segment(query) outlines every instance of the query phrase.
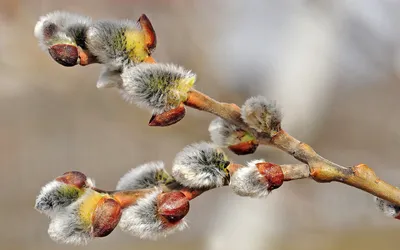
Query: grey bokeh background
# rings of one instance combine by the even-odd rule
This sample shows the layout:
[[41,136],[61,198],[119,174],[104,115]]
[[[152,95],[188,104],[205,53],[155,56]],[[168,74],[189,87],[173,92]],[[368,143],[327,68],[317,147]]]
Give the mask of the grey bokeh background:
[[[362,162],[372,166],[381,177],[395,184],[400,182],[399,162],[400,134],[399,96],[400,54],[400,2],[393,0],[269,1],[161,1],[96,0],[90,1],[16,1],[0,0],[0,185],[1,189],[0,226],[1,249],[204,249],[208,250],[231,249],[289,249],[293,250],[398,249],[399,222],[385,217],[374,209],[371,195],[340,184],[318,184],[308,180],[288,183],[264,200],[253,200],[234,196],[228,188],[208,192],[192,202],[189,216],[190,228],[161,241],[143,241],[116,230],[108,237],[96,240],[85,247],[58,245],[51,241],[47,234],[48,219],[33,209],[34,199],[43,184],[67,170],[79,170],[94,178],[100,187],[112,190],[120,176],[131,168],[150,160],[163,160],[170,166],[175,154],[187,144],[208,139],[207,127],[213,116],[190,110],[183,121],[169,128],[151,128],[146,125],[150,116],[148,112],[123,102],[115,90],[97,90],[95,84],[100,69],[99,65],[69,68],[62,67],[40,50],[33,35],[33,28],[40,15],[59,9],[76,12],[98,18],[124,18],[137,19],[143,12],[148,15],[156,29],[159,41],[155,56],[158,61],[180,63],[198,74],[197,88],[222,101],[241,103],[250,96],[261,94],[279,101],[285,115],[284,126],[288,132],[310,144],[325,157],[344,165],[352,165]],[[241,163],[254,158],[264,158],[277,163],[289,163],[295,161],[277,150],[263,148],[251,157],[231,157]]]

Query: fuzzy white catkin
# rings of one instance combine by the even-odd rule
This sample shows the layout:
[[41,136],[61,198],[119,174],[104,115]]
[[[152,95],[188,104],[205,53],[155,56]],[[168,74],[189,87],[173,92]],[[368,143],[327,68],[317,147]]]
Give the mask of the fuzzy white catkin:
[[[76,187],[56,180],[54,180],[43,186],[36,200],[35,205],[35,209],[42,213],[43,213],[50,217],[54,217],[57,213],[63,210],[68,206],[79,199],[83,192]],[[94,187],[94,181],[88,178],[87,177],[86,184],[89,187]]]
[[279,129],[282,118],[282,114],[276,104],[276,102],[267,100],[265,97],[261,96],[252,97],[247,100],[242,107],[241,112],[241,116],[247,125],[259,132],[267,132],[276,131]]
[[166,227],[163,223],[161,219],[158,215],[157,200],[158,195],[162,193],[161,188],[155,191],[138,200],[137,203],[123,210],[119,225],[122,230],[140,238],[145,239],[157,240],[158,239],[164,237],[177,231],[183,230],[187,225],[184,219],[172,226]]
[[160,181],[156,177],[159,172],[164,170],[164,163],[160,161],[155,162],[151,162],[144,164],[132,169],[121,178],[118,183],[116,189],[119,190],[129,190],[140,189],[151,188],[159,185]]
[[235,193],[240,196],[244,196],[260,198],[266,197],[269,193],[268,188],[268,183],[265,182],[263,176],[259,172],[256,166],[257,163],[266,162],[263,160],[254,160],[246,164],[248,165],[241,168],[234,172],[234,173],[231,177],[230,182],[230,186]]
[[138,62],[133,62],[130,53],[132,52],[126,49],[126,40],[125,33],[128,31],[139,31],[140,29],[136,22],[129,20],[101,20],[93,23],[88,29],[86,39],[86,44],[89,50],[102,64],[106,64],[111,70],[122,70],[122,68],[130,65],[134,65]]
[[[193,83],[195,79],[195,74],[179,66],[172,64],[161,64],[163,63],[151,64],[143,63],[133,67],[125,68],[123,73],[121,75],[123,84],[120,87],[120,92],[124,100],[130,103],[135,103],[139,106],[151,109],[155,114],[164,112],[176,107],[180,103],[171,102],[171,100],[179,100],[184,98]],[[193,78],[193,82],[189,81]]]
[[[80,194],[80,190],[73,186],[54,180],[43,187],[42,188],[36,200],[35,205],[36,210],[49,216],[49,217],[53,217],[57,213],[74,202],[79,198]],[[68,190],[68,195],[66,195],[66,190]]]
[[90,190],[92,189],[87,189],[84,194],[75,202],[69,206],[64,210],[59,212],[51,221],[49,226],[48,233],[51,239],[59,243],[71,244],[78,245],[85,245],[92,239],[91,232],[91,226],[84,223],[81,219],[80,212],[80,208],[83,203],[87,199],[96,191]]
[[[84,45],[84,38],[86,30],[92,22],[91,18],[77,14],[63,11],[55,11],[41,17],[35,26],[34,33],[35,37],[39,40],[39,44],[42,49],[46,51],[50,45],[54,42],[83,43],[79,45]],[[49,31],[54,32],[51,39],[46,39],[45,33]],[[47,29],[50,27],[49,25],[53,26],[51,29]]]
[[175,179],[181,184],[187,187],[194,188],[211,188],[223,186],[227,178],[227,174],[222,167],[227,163],[224,153],[218,149],[215,145],[204,142],[192,144],[185,147],[182,151],[178,153],[173,163],[172,174]]
[[400,215],[400,206],[398,206],[390,202],[380,198],[376,197],[374,197],[374,200],[377,208],[387,216],[390,217],[396,217]]
[[216,146],[225,147],[236,144],[240,143],[240,141],[233,133],[239,130],[240,130],[237,126],[224,120],[224,119],[218,117],[211,122],[208,129],[210,134],[211,139]]

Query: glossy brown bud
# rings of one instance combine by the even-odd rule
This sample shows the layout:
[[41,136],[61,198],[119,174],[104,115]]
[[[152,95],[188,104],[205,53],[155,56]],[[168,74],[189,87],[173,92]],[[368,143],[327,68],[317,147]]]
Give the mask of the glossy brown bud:
[[99,201],[93,214],[92,221],[92,237],[103,237],[109,235],[114,229],[118,224],[122,214],[121,206],[118,202],[111,198],[103,198]]
[[265,180],[268,184],[268,190],[270,191],[279,187],[283,184],[284,179],[284,175],[282,169],[279,165],[271,163],[265,162],[261,163],[257,163],[256,166],[261,175],[265,178]]
[[138,20],[138,22],[140,26],[144,33],[145,38],[145,42],[149,53],[150,55],[155,49],[157,44],[157,40],[155,31],[150,21],[146,15],[144,14],[142,14]]
[[55,61],[64,66],[69,67],[75,66],[78,62],[79,55],[78,51],[78,47],[76,45],[68,44],[57,44],[52,46],[48,49],[51,56]]
[[181,221],[187,214],[189,210],[189,201],[183,193],[179,191],[172,191],[174,192],[163,193],[159,195],[157,202],[158,209],[158,213],[162,218],[163,222],[167,224],[175,224]]
[[255,141],[254,140],[252,141],[248,141],[239,143],[234,145],[231,145],[227,148],[229,149],[234,153],[238,155],[242,155],[253,154],[256,150],[259,144]]
[[185,106],[181,103],[177,108],[173,109],[170,110],[157,115],[153,114],[150,120],[148,125],[151,126],[161,126],[161,127],[165,126],[169,126],[174,124],[180,121],[185,115],[186,111]]
[[87,179],[86,175],[80,172],[76,171],[71,171],[63,174],[63,175],[56,178],[57,181],[63,182],[63,183],[72,185],[78,188],[82,188],[86,185],[86,181]]

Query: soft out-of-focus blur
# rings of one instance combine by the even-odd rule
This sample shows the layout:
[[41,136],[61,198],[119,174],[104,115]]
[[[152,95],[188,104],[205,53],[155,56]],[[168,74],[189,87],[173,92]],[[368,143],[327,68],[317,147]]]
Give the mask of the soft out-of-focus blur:
[[[158,35],[158,47],[154,55],[158,61],[179,63],[198,74],[197,88],[222,101],[241,103],[248,97],[261,94],[278,101],[284,112],[284,128],[299,139],[306,141],[324,156],[343,165],[367,163],[383,178],[394,184],[400,183],[399,155],[400,141],[399,83],[400,71],[400,2],[391,0],[273,1],[229,1],[132,1],[124,0],[56,1],[0,0],[0,185],[1,189],[0,234],[1,249],[70,249],[71,245],[56,245],[47,235],[48,219],[33,209],[35,197],[43,184],[68,170],[79,170],[94,178],[98,186],[111,190],[123,174],[131,168],[150,160],[163,160],[170,166],[175,154],[188,144],[208,139],[207,127],[213,116],[190,110],[184,120],[169,128],[148,128],[149,112],[123,102],[115,89],[98,90],[95,85],[100,69],[99,65],[69,68],[62,67],[40,50],[33,35],[34,25],[40,16],[54,10],[66,10],[99,18],[126,18],[136,20],[143,12],[149,16]],[[271,250],[398,249],[399,222],[385,217],[376,210],[370,195],[341,184],[318,184],[310,181],[286,183],[263,201],[237,197],[227,188],[208,192],[192,202],[189,216],[190,228],[160,241],[143,241],[116,230],[106,238],[96,240],[81,249],[194,249],[217,250],[224,249],[253,250],[264,249]],[[243,157],[231,156],[241,164],[256,157],[279,163],[291,163],[293,159],[276,150],[261,148],[255,155]]]

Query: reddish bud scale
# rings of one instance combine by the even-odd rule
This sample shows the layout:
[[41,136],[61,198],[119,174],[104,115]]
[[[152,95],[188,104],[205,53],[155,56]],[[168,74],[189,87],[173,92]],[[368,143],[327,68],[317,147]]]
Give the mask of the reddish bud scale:
[[121,205],[113,199],[104,197],[99,202],[97,205],[92,217],[92,237],[103,237],[109,235],[114,229],[117,225],[121,217],[122,213]]
[[64,66],[69,67],[75,66],[78,62],[79,53],[78,52],[78,47],[74,45],[68,44],[58,44],[51,46],[49,49],[49,53],[54,60],[60,64]]
[[155,31],[150,21],[146,15],[144,14],[142,14],[138,20],[138,22],[140,25],[143,31],[145,36],[145,40],[146,44],[149,54],[156,48],[157,40]]
[[395,217],[393,218],[400,220],[400,213]]
[[155,59],[153,57],[149,56],[145,59],[144,58],[144,62],[147,63],[156,63]]
[[165,126],[169,126],[174,124],[180,121],[185,115],[186,111],[185,106],[181,103],[177,108],[173,109],[170,110],[156,115],[154,113],[150,120],[148,125],[151,126],[161,126],[161,127]]
[[228,147],[232,152],[238,155],[242,155],[253,154],[256,150],[258,146],[258,143],[254,141],[248,141],[246,142],[242,142]]
[[189,201],[183,193],[179,191],[175,191],[171,192],[165,193],[160,194],[157,201],[158,211],[159,215],[161,215],[163,222],[166,226],[175,224],[182,220],[187,214],[189,210]]
[[264,177],[269,186],[268,189],[270,191],[274,189],[279,188],[283,183],[284,179],[284,175],[282,170],[280,166],[276,164],[265,162],[263,163],[257,163],[256,166],[261,175]]
[[78,47],[78,51],[79,55],[78,54],[79,60],[79,65],[84,66],[94,63],[98,63],[98,61],[96,57],[89,52],[91,51],[85,50],[81,49],[83,48]]
[[63,174],[63,175],[56,178],[57,181],[63,182],[63,183],[72,185],[78,188],[81,188],[85,186],[86,184],[87,177],[83,173],[76,171],[71,171]]

